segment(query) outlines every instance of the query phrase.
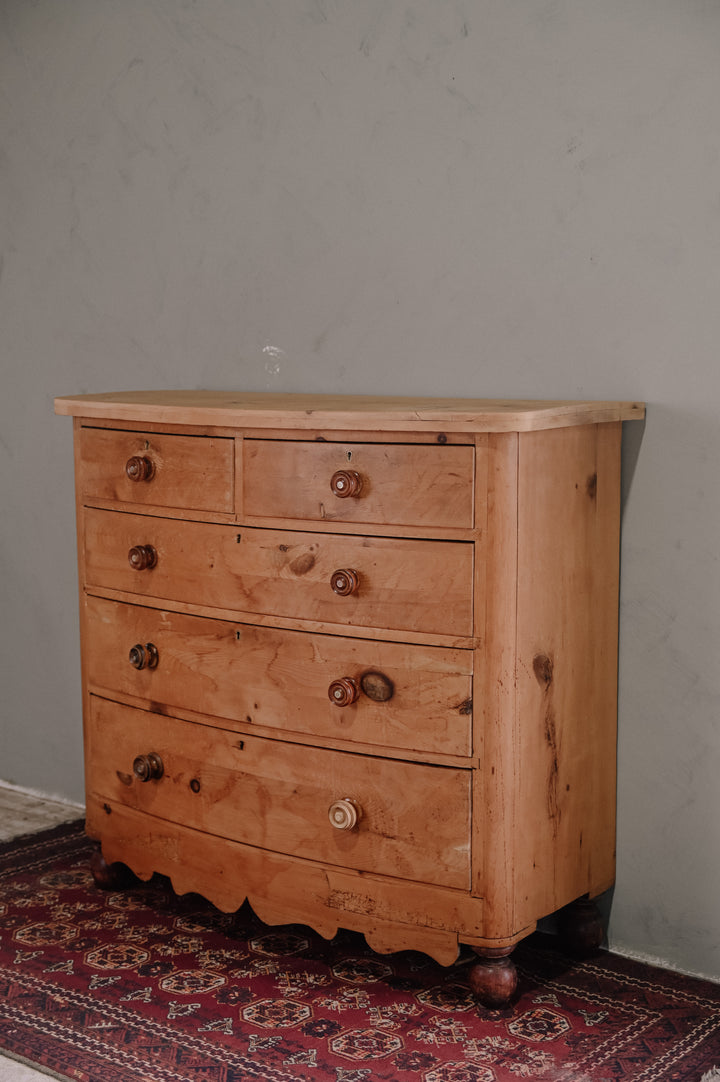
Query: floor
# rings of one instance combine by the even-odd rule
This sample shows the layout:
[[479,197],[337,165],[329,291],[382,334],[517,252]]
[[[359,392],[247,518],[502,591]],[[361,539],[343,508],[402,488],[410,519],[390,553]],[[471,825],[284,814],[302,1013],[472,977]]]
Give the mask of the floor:
[[0,782],[0,841],[8,840],[21,835],[31,833],[82,817],[84,813],[83,806],[50,799],[40,794]]
[[[85,809],[80,805],[65,803],[50,799],[40,794],[10,786],[0,781],[0,841],[47,828],[82,817]],[[0,1055],[0,1082],[47,1082],[47,1074]],[[707,1081],[720,1082],[720,1073],[713,1072]]]
[[[85,812],[83,806],[52,800],[36,793],[6,785],[0,781],[0,841],[8,840],[14,837],[48,828],[61,823],[82,817]],[[37,1070],[0,1055],[0,1082],[46,1082],[48,1076]]]

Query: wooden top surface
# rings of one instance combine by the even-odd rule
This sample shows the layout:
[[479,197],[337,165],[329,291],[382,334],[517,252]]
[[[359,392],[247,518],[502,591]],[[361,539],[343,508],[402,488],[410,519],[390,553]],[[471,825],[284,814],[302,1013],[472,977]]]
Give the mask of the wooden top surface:
[[643,403],[612,401],[547,401],[253,393],[213,391],[169,390],[118,392],[57,397],[55,401],[55,413],[91,419],[241,428],[263,428],[324,429],[472,432],[519,432],[643,418],[645,411]]

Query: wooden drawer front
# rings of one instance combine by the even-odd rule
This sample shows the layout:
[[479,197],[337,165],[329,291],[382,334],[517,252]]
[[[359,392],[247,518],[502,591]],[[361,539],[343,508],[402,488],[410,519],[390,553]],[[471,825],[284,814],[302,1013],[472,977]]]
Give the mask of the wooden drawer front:
[[[254,440],[244,440],[244,512],[248,516],[431,527],[473,527],[473,480],[474,450],[471,446],[354,444]],[[360,494],[348,496],[335,495],[331,482],[336,475],[335,487],[339,493],[351,491],[353,478],[337,476],[338,471],[356,474],[360,482]]]
[[[472,588],[473,548],[472,543],[360,537],[247,528],[157,518],[89,508],[86,515],[86,582],[91,586],[130,591],[145,596],[268,615],[352,625],[463,636],[472,634]],[[359,582],[356,592],[344,597],[334,592],[330,581],[337,570],[355,570]],[[152,549],[155,563],[152,567],[137,571],[129,564],[129,551],[139,546]]]
[[[471,651],[368,641],[240,624],[119,603],[91,596],[88,600],[89,633],[86,653],[89,684],[94,688],[148,699],[156,704],[313,736],[430,753],[471,754],[471,721],[472,655]],[[137,669],[129,660],[131,648],[151,642],[159,652],[156,666]],[[348,680],[346,704],[338,706],[329,693],[338,691],[338,681]],[[389,693],[391,698],[378,702],[370,696]]]
[[[85,499],[114,500],[137,504],[231,513],[234,508],[234,443],[232,439],[145,433],[87,428],[82,428],[79,435],[80,445],[79,490]],[[127,470],[140,479],[132,480]]]
[[[102,799],[110,799],[167,820],[266,849],[349,868],[467,890],[469,883],[470,772],[301,746],[228,732],[139,710],[94,697],[89,738],[89,790]],[[359,821],[353,829],[336,829],[328,820],[331,804],[351,799],[359,810]],[[135,758],[158,755],[163,765],[163,776],[140,782],[133,773]]]

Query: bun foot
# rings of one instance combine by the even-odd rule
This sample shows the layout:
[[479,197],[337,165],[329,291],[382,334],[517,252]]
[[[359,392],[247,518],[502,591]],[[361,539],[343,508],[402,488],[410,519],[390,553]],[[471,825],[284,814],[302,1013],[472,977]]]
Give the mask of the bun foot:
[[93,852],[90,861],[90,868],[96,887],[105,890],[120,890],[138,883],[137,876],[124,864],[117,862],[108,864],[99,848]]
[[504,1007],[509,1003],[517,988],[517,969],[509,956],[514,948],[474,948],[479,960],[469,971],[468,977],[471,988],[478,1001],[484,1006],[490,1008]]
[[565,907],[559,914],[559,932],[565,951],[578,958],[590,957],[598,951],[604,939],[604,928],[599,909],[593,900],[583,897]]

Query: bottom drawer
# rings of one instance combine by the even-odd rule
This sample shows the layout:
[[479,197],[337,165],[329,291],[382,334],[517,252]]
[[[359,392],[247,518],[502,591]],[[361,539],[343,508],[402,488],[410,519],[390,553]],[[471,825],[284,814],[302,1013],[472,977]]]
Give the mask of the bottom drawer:
[[88,790],[99,799],[113,800],[164,819],[262,848],[338,866],[468,890],[470,886],[470,771],[389,760],[250,737],[124,706],[93,696],[88,737]]

